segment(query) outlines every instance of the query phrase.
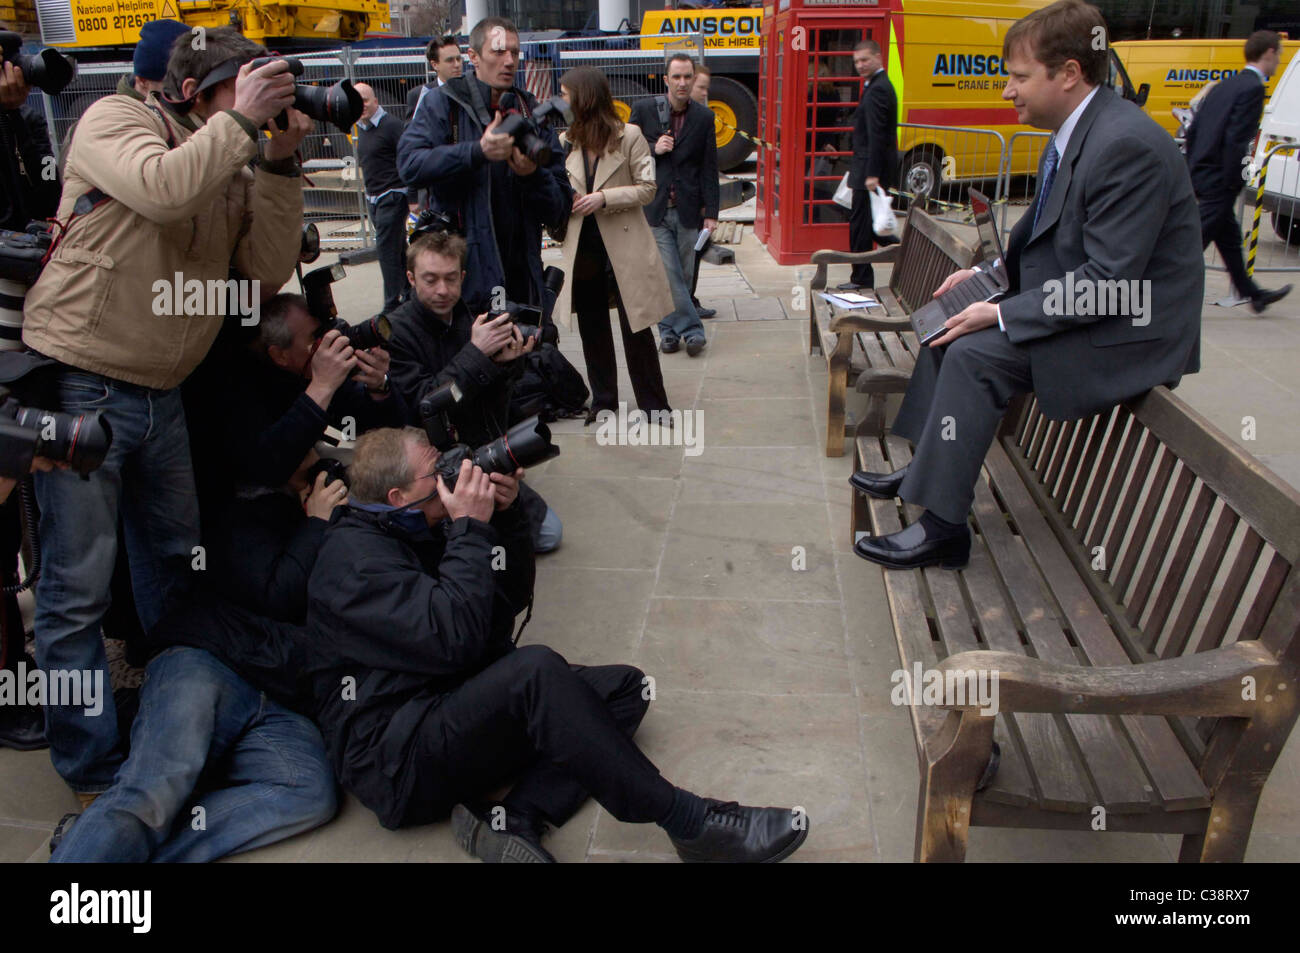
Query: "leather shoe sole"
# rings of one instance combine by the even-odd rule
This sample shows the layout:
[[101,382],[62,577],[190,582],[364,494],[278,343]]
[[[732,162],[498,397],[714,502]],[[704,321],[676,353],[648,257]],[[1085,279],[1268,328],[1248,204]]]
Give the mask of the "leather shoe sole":
[[1278,289],[1266,291],[1251,299],[1251,307],[1255,313],[1262,313],[1266,308],[1287,296],[1292,289],[1292,285],[1288,284]]
[[555,859],[548,851],[524,837],[508,830],[494,830],[490,824],[477,816],[464,805],[459,804],[454,807],[451,817],[453,833],[457,842],[468,854],[488,863],[556,863]]
[[861,471],[853,473],[848,480],[855,490],[877,499],[893,499],[897,497],[905,474],[905,469],[889,475],[885,478]]
[[964,538],[959,536],[946,539],[930,541],[910,550],[901,550],[872,544],[876,537],[867,537],[856,542],[854,546],[855,555],[890,569],[908,570],[938,566],[944,569],[960,569],[968,565],[970,552],[970,538],[968,533]]

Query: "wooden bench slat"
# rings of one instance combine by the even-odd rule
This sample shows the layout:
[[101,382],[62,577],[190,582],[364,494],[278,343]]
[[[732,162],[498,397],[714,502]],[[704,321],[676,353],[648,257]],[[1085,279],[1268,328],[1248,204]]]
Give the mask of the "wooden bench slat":
[[[985,463],[1035,562],[1044,575],[1081,652],[1092,666],[1124,665],[1132,663],[1086,587],[1024,484],[1018,478],[1014,466],[1001,445],[996,442]],[[1121,716],[1120,721],[1138,759],[1165,810],[1181,810],[1209,806],[1208,790],[1168,722],[1159,716]]]
[[1247,525],[1240,545],[1221,590],[1197,642],[1196,652],[1202,652],[1218,646],[1225,636],[1227,628],[1248,585],[1264,545],[1264,540],[1251,526]]
[[[1030,767],[1039,786],[1044,792],[1044,807],[1059,810],[1087,811],[1098,803],[1110,810],[1125,812],[1152,810],[1152,801],[1144,785],[1141,765],[1109,717],[1069,714],[1057,722],[1068,737],[1072,737],[1084,763],[1077,763],[1074,746],[1067,746],[1053,759]],[[1037,658],[1065,664],[1080,664],[1061,626],[1047,612],[1032,554],[1013,537],[992,494],[980,481],[976,487],[975,518],[994,558],[995,565],[1023,623],[1025,632]],[[1075,801],[1050,800],[1045,792],[1055,785],[1070,787],[1070,777],[1079,777],[1081,787]],[[995,443],[989,462],[1001,450]],[[1004,489],[995,476],[994,483],[1001,495]]]
[[1064,490],[1058,489],[1058,483],[1063,472],[1073,475],[1074,471],[1065,469],[1064,463],[1082,442],[1084,435],[1080,432],[1086,424],[1091,423],[1090,419],[1063,423],[1060,439],[1047,464],[1044,483],[1050,496],[1057,499],[1059,494],[1063,494]]
[[1168,658],[1181,655],[1185,650],[1196,621],[1199,617],[1210,594],[1213,581],[1218,574],[1232,537],[1240,521],[1235,511],[1225,504],[1221,507],[1219,515],[1200,563],[1190,585],[1186,590],[1185,600],[1171,629],[1162,656]]
[[1292,568],[1280,553],[1275,552],[1265,573],[1256,596],[1243,620],[1238,638],[1257,639]]
[[[1123,485],[1123,476],[1131,466],[1142,429],[1134,424],[1127,408],[1120,408],[1098,465],[1096,475],[1085,499],[1072,514],[1072,524],[1078,527],[1079,538],[1090,551],[1093,538],[1105,530]],[[1094,532],[1094,526],[1099,523],[1099,527]]]
[[[1169,554],[1174,533],[1183,516],[1183,512],[1195,478],[1190,469],[1184,465],[1179,472],[1165,506],[1164,514],[1148,554],[1143,562],[1132,597],[1127,600],[1126,615],[1136,626],[1145,608],[1159,573]],[[1140,559],[1143,546],[1135,545],[1130,552]]]
[[910,375],[915,366],[915,358],[912,352],[907,347],[902,335],[882,335],[884,347],[894,367]]
[[[1149,437],[1158,453],[1160,460],[1153,478],[1147,484],[1148,491],[1142,508],[1136,511],[1136,497],[1142,490],[1144,481],[1139,470],[1132,475],[1130,490],[1116,520],[1117,535],[1114,539],[1114,548],[1107,546],[1106,553],[1113,558],[1123,543],[1125,552],[1115,569],[1111,579],[1117,598],[1123,601],[1138,564],[1139,557],[1145,548],[1158,513],[1170,487],[1173,472],[1178,460],[1171,454],[1164,451],[1153,437]],[[1137,514],[1132,523],[1125,523],[1124,514]],[[1125,526],[1131,526],[1132,530],[1126,541]]]
[[1077,525],[1074,515],[1090,482],[1103,476],[1097,472],[1097,464],[1106,436],[1113,424],[1113,417],[1098,418],[1096,425],[1087,435],[1087,439],[1081,442],[1081,454],[1079,458],[1071,461],[1073,469],[1067,464],[1067,472],[1077,474],[1068,491],[1058,495],[1058,500],[1063,495],[1062,512],[1067,515],[1071,526]]
[[[1147,433],[1135,419],[1133,428],[1138,439],[1142,440],[1141,449],[1135,463],[1125,472],[1117,472],[1113,477],[1117,491],[1122,489],[1123,496],[1114,514],[1108,513],[1105,522],[1097,524],[1098,538],[1106,556],[1106,562],[1112,583],[1119,564],[1118,556],[1128,529],[1132,526],[1138,499],[1146,482],[1142,474],[1149,473],[1160,444]],[[1126,518],[1115,514],[1127,514]]]
[[[1185,531],[1173,552],[1163,580],[1152,604],[1148,620],[1142,628],[1149,633],[1148,648],[1154,653],[1173,606],[1179,594],[1185,590],[1183,584],[1197,551],[1216,497],[1209,487],[1201,482],[1188,515]],[[1135,625],[1139,624],[1140,614],[1130,612],[1129,618]]]

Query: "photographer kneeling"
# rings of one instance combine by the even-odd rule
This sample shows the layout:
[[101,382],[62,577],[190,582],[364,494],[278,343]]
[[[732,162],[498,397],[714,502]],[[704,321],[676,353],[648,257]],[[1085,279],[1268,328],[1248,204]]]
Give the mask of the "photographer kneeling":
[[[59,217],[69,225],[26,300],[23,340],[32,349],[61,363],[57,393],[64,412],[103,411],[114,437],[104,465],[84,479],[71,471],[36,474],[44,570],[37,588],[36,658],[45,671],[101,673],[107,683],[107,662],[100,634],[116,555],[119,509],[123,518],[134,594],[142,628],[148,629],[159,619],[166,591],[177,581],[168,559],[189,558],[199,539],[199,516],[179,385],[203,359],[224,321],[220,313],[159,314],[158,281],[225,285],[231,270],[274,291],[293,273],[302,213],[302,182],[294,155],[312,122],[294,109],[295,80],[282,60],[252,70],[248,62],[266,51],[229,28],[208,30],[202,50],[182,36],[172,46],[163,98],[104,97],[85,112],[69,145]],[[86,803],[109,786],[123,760],[114,708],[110,697],[97,718],[82,705],[50,705],[45,712],[53,766]],[[193,132],[176,119],[182,112],[197,122]],[[287,109],[284,129],[271,120]],[[258,130],[270,122],[270,139]]]
[[[646,710],[640,671],[630,666],[571,667],[559,654],[539,644],[515,648],[511,637],[515,616],[528,604],[535,571],[525,521],[515,500],[522,471],[486,474],[465,458],[449,489],[437,453],[419,429],[377,430],[360,438],[351,468],[351,505],[335,512],[309,584],[308,626],[316,649],[331,663],[316,676],[317,714],[338,778],[389,828],[425,823],[452,812],[453,831],[462,847],[484,861],[553,862],[541,842],[543,824],[563,825],[590,795],[619,820],[662,825],[683,859],[697,861],[775,861],[790,855],[806,837],[806,825],[787,809],[745,807],[701,798],[669,784],[630,739]],[[478,800],[511,778],[519,779],[500,806]]]
[[[447,413],[459,440],[476,447],[501,435],[510,423],[511,388],[523,370],[522,356],[533,351],[535,338],[524,341],[508,315],[481,314],[475,319],[462,297],[467,253],[466,239],[447,231],[435,231],[415,240],[407,252],[408,278],[414,294],[391,315],[391,371],[395,389],[409,408],[416,409],[430,389],[454,382],[462,397]],[[563,529],[559,517],[532,488],[520,487],[521,504],[528,515],[535,553],[548,553],[559,546]]]

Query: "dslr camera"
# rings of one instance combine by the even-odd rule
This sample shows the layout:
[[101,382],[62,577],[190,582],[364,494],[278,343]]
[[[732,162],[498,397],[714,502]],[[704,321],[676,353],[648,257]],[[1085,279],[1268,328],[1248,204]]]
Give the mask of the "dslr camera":
[[[296,85],[293,107],[314,120],[332,123],[344,133],[348,133],[360,118],[363,110],[363,102],[350,81],[345,79],[326,87],[300,83]],[[288,66],[289,72],[296,77],[301,77],[305,70],[302,61],[295,57],[260,57],[251,61],[252,68],[256,69],[282,59]],[[281,113],[275,120],[277,126],[282,129],[287,126],[287,114]]]
[[436,471],[442,478],[449,491],[454,490],[463,460],[469,459],[486,473],[512,474],[516,469],[530,467],[559,455],[560,449],[552,443],[550,431],[537,416],[532,416],[510,428],[506,434],[476,449],[460,443],[454,444],[442,453],[436,465]]
[[50,95],[56,95],[64,89],[76,75],[76,62],[51,48],[42,49],[38,54],[24,54],[20,52],[23,42],[22,35],[9,31],[0,31],[0,48],[4,61],[14,63],[21,72],[27,85],[37,88]]
[[36,281],[53,241],[55,227],[49,222],[32,221],[22,233],[0,229],[0,350],[18,350],[22,348],[23,307],[27,290]]
[[301,280],[304,295],[307,299],[309,313],[319,321],[316,338],[321,339],[330,330],[338,330],[354,349],[366,349],[383,345],[391,338],[391,324],[386,314],[380,313],[354,326],[339,318],[330,286],[347,274],[343,265],[336,264],[319,268],[307,273]]
[[419,214],[409,236],[409,242],[413,243],[424,235],[440,233],[463,234],[451,216],[441,211],[431,208],[427,208]]
[[532,113],[531,117],[525,115],[514,106],[516,99],[513,93],[505,93],[501,98],[500,105],[504,120],[496,130],[497,134],[509,135],[522,153],[538,165],[546,165],[551,161],[552,155],[549,139],[544,130],[558,115],[567,125],[573,122],[572,110],[562,97],[555,96],[538,106]]
[[0,386],[0,476],[21,479],[30,471],[34,457],[39,456],[52,461],[64,463],[84,477],[101,465],[111,444],[112,434],[111,427],[100,411],[84,414],[72,414],[22,406],[5,387]]

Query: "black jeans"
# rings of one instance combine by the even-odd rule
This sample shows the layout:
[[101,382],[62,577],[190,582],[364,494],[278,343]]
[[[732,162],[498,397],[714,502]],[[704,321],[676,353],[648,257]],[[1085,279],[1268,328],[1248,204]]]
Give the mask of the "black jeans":
[[408,216],[408,199],[404,192],[392,192],[373,203],[367,200],[367,207],[376,232],[377,251],[383,282],[384,301],[382,311],[388,312],[396,308],[408,286],[405,257],[407,245],[406,227]]
[[1203,201],[1200,205],[1203,249],[1213,241],[1231,278],[1232,285],[1240,295],[1249,298],[1257,296],[1260,292],[1259,287],[1247,274],[1242,252],[1242,236],[1234,214],[1234,197],[1223,198]]
[[[649,327],[632,333],[621,296],[608,270],[605,247],[601,244],[580,246],[576,255],[584,261],[575,263],[575,278],[572,295],[592,397],[591,410],[618,410],[618,388],[616,358],[609,312],[610,284],[613,284],[628,371],[637,405],[643,411],[670,410],[653,335]],[[593,277],[576,280],[579,273]]]
[[[869,193],[863,188],[853,188],[849,223],[850,237],[850,252],[867,252],[872,250],[876,241],[873,225]],[[871,264],[858,263],[852,267],[850,280],[855,284],[869,288],[874,286],[874,274]]]
[[674,789],[631,740],[647,708],[641,671],[629,666],[570,666],[557,652],[538,644],[518,648],[462,684],[425,717],[395,783],[406,806],[401,825],[425,823],[446,815],[456,803],[479,798],[513,778],[519,778],[504,802],[507,815],[530,814],[562,826],[591,795],[617,819],[628,822],[653,822],[662,819],[671,807]]

